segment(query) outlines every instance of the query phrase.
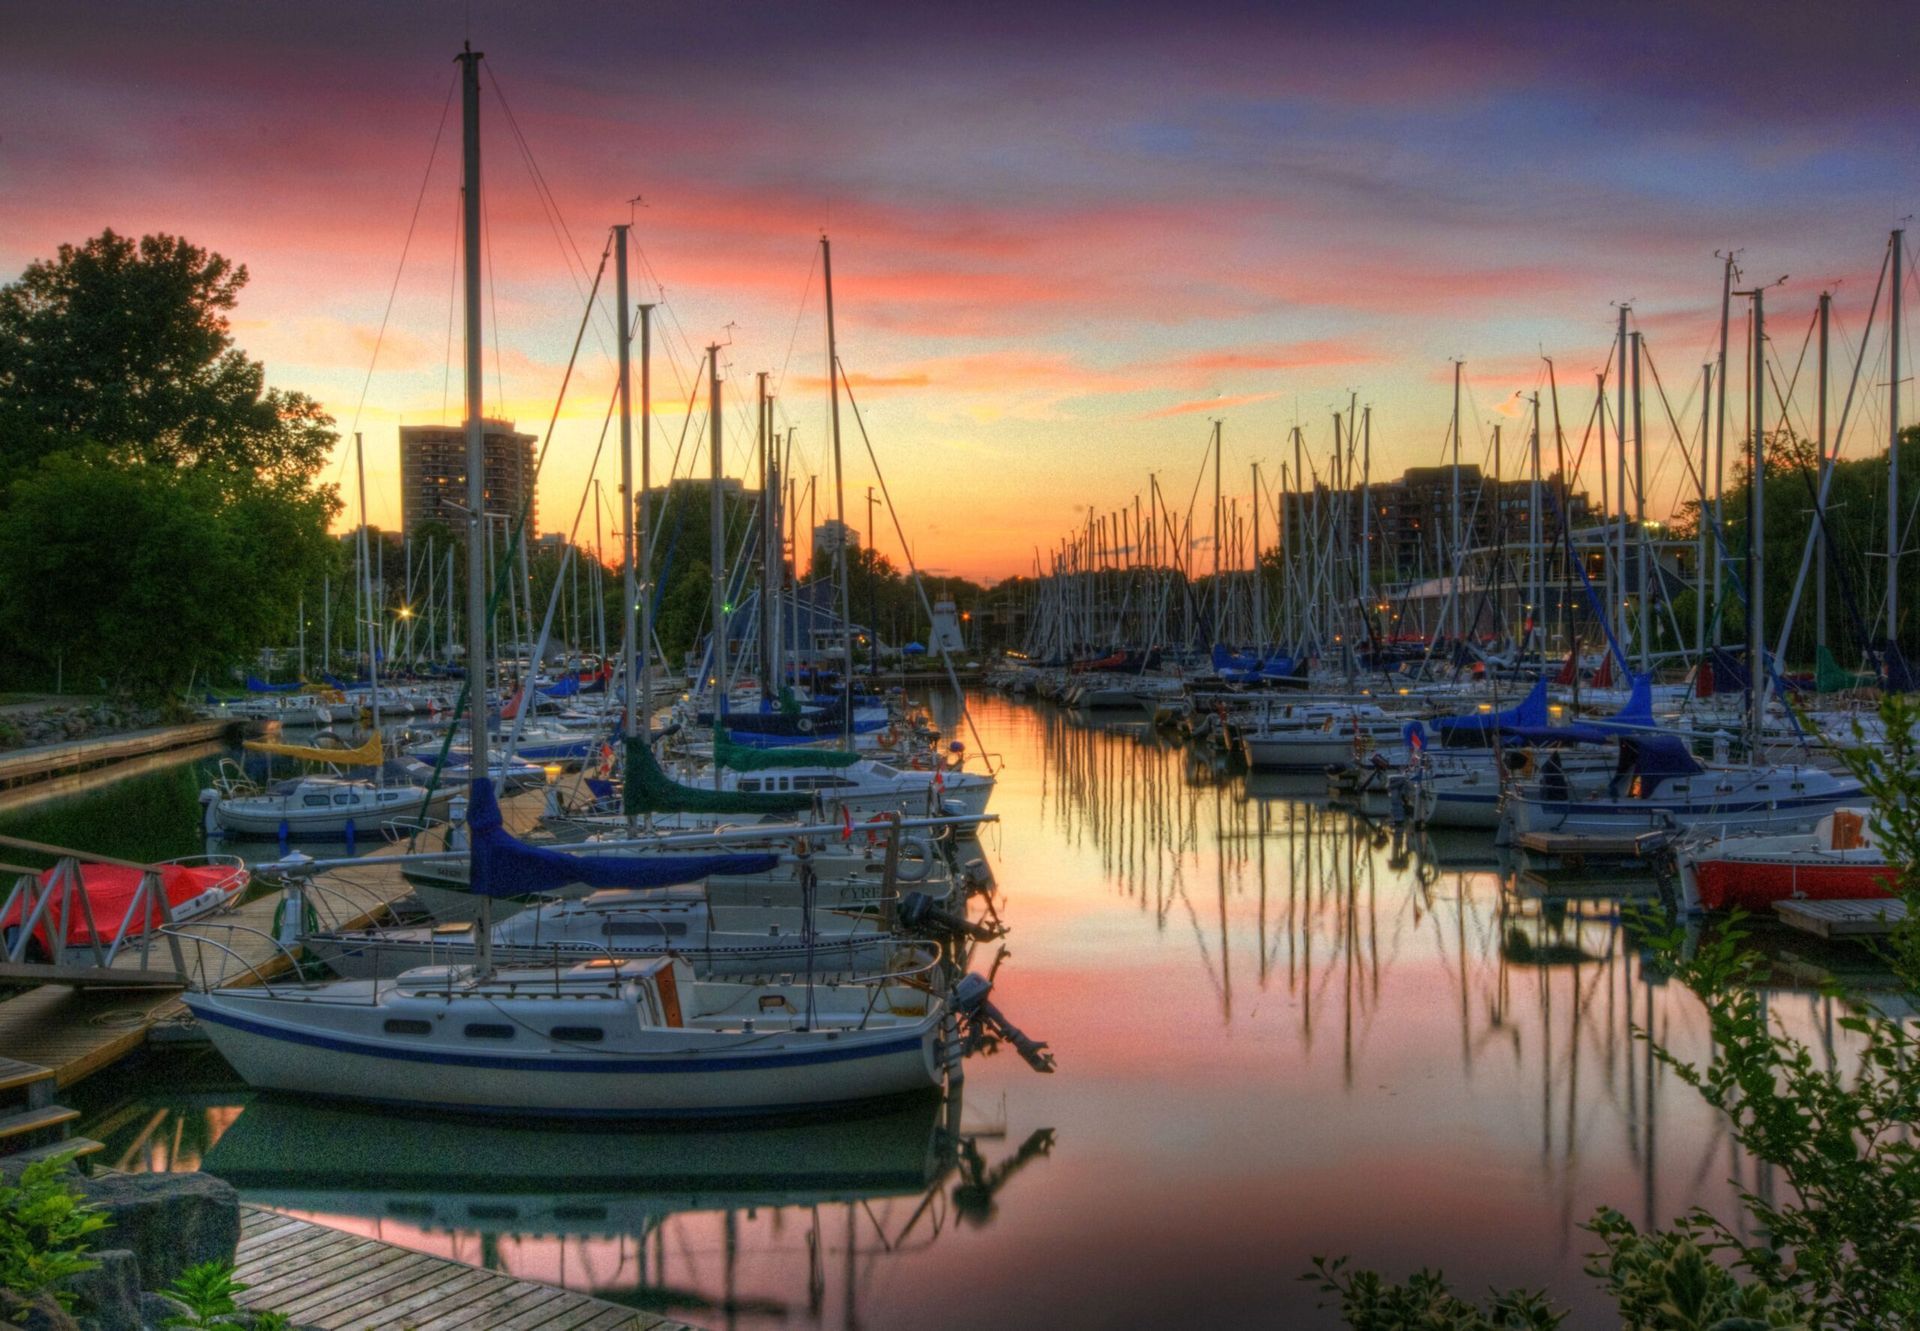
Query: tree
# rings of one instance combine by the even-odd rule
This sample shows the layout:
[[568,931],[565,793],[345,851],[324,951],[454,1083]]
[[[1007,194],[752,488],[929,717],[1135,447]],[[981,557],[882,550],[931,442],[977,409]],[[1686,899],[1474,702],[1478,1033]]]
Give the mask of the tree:
[[261,645],[290,638],[298,599],[337,557],[326,531],[329,496],[312,490],[295,497],[260,485],[235,485],[207,472],[152,463],[125,464],[98,449],[52,454],[16,483],[0,518],[0,626],[10,655],[46,676],[58,666],[67,678],[143,694],[158,694],[250,660]]
[[208,468],[269,483],[306,486],[335,442],[330,420],[307,395],[265,387],[265,368],[234,347],[227,317],[249,277],[245,267],[174,236],[159,234],[135,241],[108,230],[78,246],[62,245],[55,260],[33,262],[19,280],[0,289],[0,467],[16,476],[52,452],[91,442],[128,461]]

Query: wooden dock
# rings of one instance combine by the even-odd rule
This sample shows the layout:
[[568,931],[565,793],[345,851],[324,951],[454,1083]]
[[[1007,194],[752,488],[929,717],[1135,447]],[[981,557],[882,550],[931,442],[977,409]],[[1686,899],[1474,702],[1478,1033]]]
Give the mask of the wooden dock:
[[285,1312],[293,1322],[342,1331],[588,1331],[693,1331],[685,1324],[567,1290],[411,1250],[250,1205],[243,1205],[235,1276],[249,1287],[239,1300],[249,1309]]
[[1782,922],[1792,927],[1828,940],[1887,936],[1906,919],[1906,904],[1898,899],[1863,899],[1821,900],[1789,899],[1775,902],[1774,909]]
[[55,775],[157,753],[229,739],[236,727],[232,721],[204,721],[20,749],[0,754],[0,787],[40,781]]
[[[54,1069],[58,1087],[66,1087],[122,1059],[145,1044],[155,1027],[189,1020],[176,988],[158,988],[140,978],[138,954],[116,957],[113,970],[127,977],[129,988],[41,984],[0,1002],[0,1049],[6,1056]],[[272,944],[273,920],[283,897],[272,890],[230,910],[178,926],[182,933],[202,936],[233,948],[239,957],[228,956],[217,947],[181,941],[189,979],[227,977],[229,983],[252,983],[247,966],[270,979],[287,968],[287,956]],[[397,866],[370,865],[332,873],[326,880],[336,890],[313,894],[325,926],[362,928],[412,890]],[[510,827],[523,827],[538,815],[543,794],[538,788],[509,798],[503,809]],[[169,949],[156,939],[149,966],[170,972],[174,963]],[[369,849],[363,859],[391,850],[384,843]],[[244,926],[252,932],[228,929],[230,925]]]

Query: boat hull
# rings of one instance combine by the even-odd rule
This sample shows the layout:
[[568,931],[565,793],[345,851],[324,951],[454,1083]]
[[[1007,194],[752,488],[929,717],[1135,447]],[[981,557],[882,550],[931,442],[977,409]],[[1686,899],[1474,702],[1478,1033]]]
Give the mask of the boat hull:
[[231,989],[186,995],[185,1000],[219,1051],[250,1086],[289,1094],[361,1101],[443,1112],[532,1117],[659,1119],[783,1114],[900,1096],[941,1086],[938,1012],[905,1029],[769,1034],[753,1045],[734,1035],[682,1029],[647,1052],[571,1050],[505,1055],[365,1038],[320,1021],[285,1022],[272,1009],[289,1006],[286,1000],[250,997]]

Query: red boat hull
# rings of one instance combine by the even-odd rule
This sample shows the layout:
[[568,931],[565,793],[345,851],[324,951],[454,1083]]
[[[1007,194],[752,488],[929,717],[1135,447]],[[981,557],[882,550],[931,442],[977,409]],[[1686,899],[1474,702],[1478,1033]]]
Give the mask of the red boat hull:
[[1768,912],[1776,901],[1792,899],[1830,900],[1889,898],[1895,895],[1896,870],[1888,864],[1826,864],[1789,860],[1704,859],[1695,862],[1693,872],[1701,908],[1712,911],[1740,908],[1755,912]]

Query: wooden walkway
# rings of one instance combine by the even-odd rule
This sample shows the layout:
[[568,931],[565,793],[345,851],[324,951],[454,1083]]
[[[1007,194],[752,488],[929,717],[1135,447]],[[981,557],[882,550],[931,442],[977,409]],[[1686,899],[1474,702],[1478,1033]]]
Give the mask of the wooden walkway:
[[[116,989],[44,984],[0,1002],[0,1054],[55,1069],[58,1087],[64,1088],[120,1060],[143,1045],[154,1026],[186,1020],[186,1010],[173,989]],[[187,975],[197,981],[201,975],[238,984],[252,983],[247,965],[269,978],[287,969],[287,957],[272,944],[273,919],[283,897],[272,890],[229,911],[179,926],[184,933],[195,933],[234,948],[245,964],[213,946],[182,942]],[[324,926],[360,928],[412,890],[397,866],[367,866],[331,873],[322,885],[333,887],[327,895],[313,894]],[[510,827],[523,827],[539,815],[543,793],[537,789],[512,796],[503,808]],[[148,965],[166,971],[174,966],[169,948],[157,940]],[[138,954],[117,958],[113,969],[138,972]],[[364,853],[373,857],[393,849],[382,842]],[[255,932],[229,930],[228,925],[242,925]]]
[[1774,909],[1784,924],[1826,939],[1887,936],[1907,917],[1905,903],[1897,899],[1857,899],[1823,900],[1788,899],[1775,902]]
[[233,721],[204,721],[85,739],[10,751],[0,756],[0,787],[39,781],[60,772],[71,771],[165,751],[226,740],[236,728]]
[[249,1287],[240,1300],[247,1308],[285,1312],[293,1322],[340,1331],[633,1331],[692,1331],[684,1324],[548,1285],[417,1252],[253,1206],[243,1205],[235,1276]]

